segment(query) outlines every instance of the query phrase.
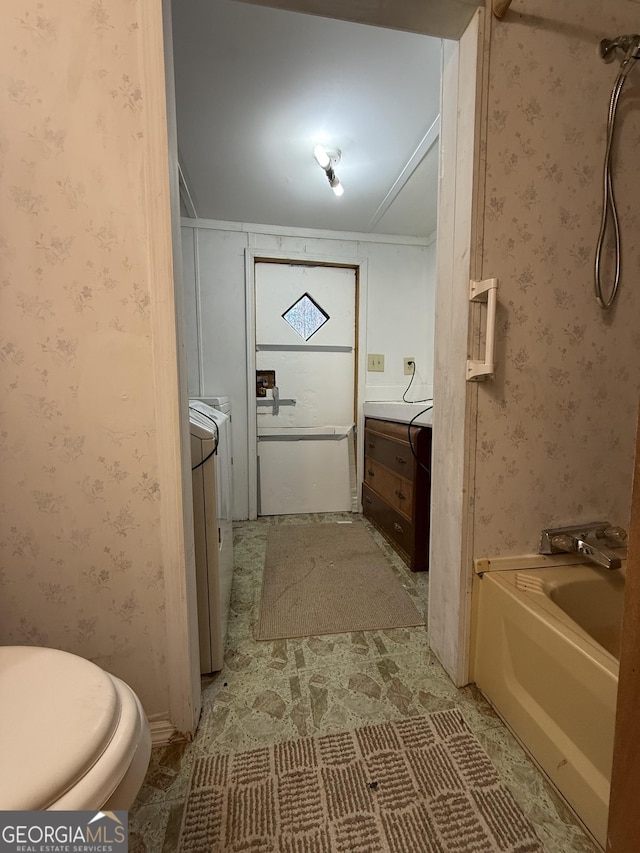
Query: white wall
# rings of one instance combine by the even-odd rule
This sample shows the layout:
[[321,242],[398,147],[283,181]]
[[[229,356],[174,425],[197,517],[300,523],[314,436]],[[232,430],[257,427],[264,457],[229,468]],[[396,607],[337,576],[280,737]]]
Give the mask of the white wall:
[[435,287],[436,275],[435,260],[436,246],[435,241],[426,247],[373,243],[361,244],[361,255],[368,259],[368,294],[366,350],[371,353],[385,354],[385,373],[367,373],[365,400],[400,400],[411,378],[403,374],[403,358],[414,357],[416,362],[416,375],[406,398],[412,400],[421,400],[432,396],[433,391]]
[[245,250],[251,248],[269,256],[269,252],[320,257],[339,262],[365,260],[362,276],[366,276],[366,332],[361,330],[360,344],[369,352],[385,354],[385,372],[366,374],[365,400],[400,400],[410,378],[403,375],[403,357],[414,356],[418,370],[408,399],[422,399],[432,395],[433,369],[433,322],[435,295],[435,241],[428,245],[421,239],[280,228],[236,223],[183,219],[183,265],[190,396],[228,395],[232,398],[234,455],[234,518],[248,518],[248,462],[249,456],[248,439],[246,301],[245,296]]

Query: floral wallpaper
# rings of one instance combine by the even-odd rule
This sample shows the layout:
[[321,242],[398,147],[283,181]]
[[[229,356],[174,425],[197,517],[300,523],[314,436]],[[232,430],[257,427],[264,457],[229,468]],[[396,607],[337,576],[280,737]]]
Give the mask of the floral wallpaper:
[[145,92],[140,84],[139,0],[3,0],[0,34],[0,212],[0,469],[0,642],[54,646],[88,657],[133,685],[150,715],[164,713],[168,706],[165,666],[164,578],[159,531],[162,484],[158,481],[150,308],[152,296],[147,275],[147,226],[143,210]]
[[630,74],[621,98],[615,150],[615,183],[622,226],[623,272],[617,305],[606,314],[594,299],[593,261],[600,220],[606,118],[610,95],[620,62],[605,64],[595,52],[600,39],[640,29],[640,7],[630,0],[515,0],[503,21],[491,20],[483,253],[483,275],[500,277],[496,354],[498,369],[494,380],[480,387],[475,502],[475,555],[482,556],[536,552],[542,527],[604,519],[628,528],[640,376],[640,202],[637,189],[640,184],[640,66]]

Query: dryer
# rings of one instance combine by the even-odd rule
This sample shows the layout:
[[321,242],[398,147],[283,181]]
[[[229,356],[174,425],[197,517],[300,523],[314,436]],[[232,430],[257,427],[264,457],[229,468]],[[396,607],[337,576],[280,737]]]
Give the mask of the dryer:
[[229,396],[213,396],[211,397],[204,397],[198,398],[198,400],[228,415],[231,420],[231,400]]
[[232,518],[238,520],[247,518],[247,514],[242,497],[246,492],[247,486],[243,479],[246,475],[246,466],[241,458],[239,471],[233,470],[237,467],[233,464],[233,438],[232,434],[235,428],[233,424],[231,397],[227,395],[216,395],[196,398],[201,402],[206,404],[227,415],[230,421],[229,438],[229,456],[231,464],[230,470],[232,499],[231,497]]
[[198,400],[189,400],[191,440],[192,474],[198,619],[201,672],[206,673],[220,670],[223,664],[233,572],[232,518],[229,417]]
[[234,515],[233,460],[232,420],[231,415],[231,402],[229,396],[218,396],[214,397],[190,398],[189,407],[213,417],[213,410],[223,414],[226,418],[220,419],[219,425],[220,433],[220,444],[217,454],[217,469],[218,473],[217,490],[219,509],[218,515],[221,520],[221,534],[223,538],[220,548],[222,557],[225,561],[225,565],[233,565],[233,538],[232,523]]
[[[228,441],[229,454],[230,464],[233,465],[233,445],[232,434],[233,428],[231,406],[231,400],[229,396],[213,396],[211,397],[205,397],[197,398],[198,402],[203,403],[225,414],[229,418]],[[231,479],[233,482],[233,473],[230,473]],[[230,501],[233,509],[233,500]]]

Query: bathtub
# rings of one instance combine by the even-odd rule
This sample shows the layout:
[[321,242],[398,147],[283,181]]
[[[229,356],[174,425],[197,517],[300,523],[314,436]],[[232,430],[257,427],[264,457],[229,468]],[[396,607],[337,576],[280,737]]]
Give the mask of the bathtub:
[[566,565],[538,568],[494,570],[496,561],[478,561],[474,578],[472,642],[472,679],[603,848],[605,847],[619,667],[619,651],[624,591],[624,570],[609,571],[590,565]]

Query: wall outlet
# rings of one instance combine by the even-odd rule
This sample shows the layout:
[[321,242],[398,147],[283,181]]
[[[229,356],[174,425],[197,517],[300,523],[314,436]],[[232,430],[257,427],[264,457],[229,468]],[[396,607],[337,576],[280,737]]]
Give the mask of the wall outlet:
[[404,375],[413,375],[415,372],[415,357],[405,357],[403,361],[404,363]]
[[384,354],[368,354],[367,370],[370,372],[384,372]]

